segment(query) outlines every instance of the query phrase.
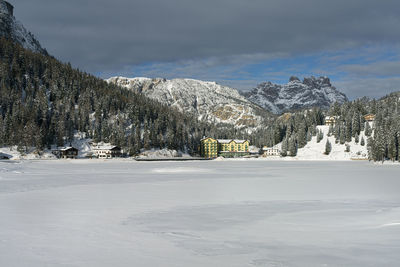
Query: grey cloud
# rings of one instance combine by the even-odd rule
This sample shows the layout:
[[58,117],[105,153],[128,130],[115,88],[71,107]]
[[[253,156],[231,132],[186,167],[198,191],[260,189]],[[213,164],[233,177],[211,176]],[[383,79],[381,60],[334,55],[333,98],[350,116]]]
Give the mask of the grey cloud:
[[369,64],[353,64],[341,66],[342,70],[347,72],[351,75],[362,76],[368,75],[369,76],[393,76],[395,75],[400,76],[400,61],[382,61],[380,62],[376,62]]
[[363,96],[367,96],[373,98],[379,98],[384,96],[392,92],[400,91],[400,77],[393,77],[389,78],[372,78],[356,79],[352,79],[334,82],[334,86],[342,89],[342,90],[350,99],[354,99]]
[[293,55],[312,52],[361,46],[370,43],[379,43],[383,42],[397,44],[400,40],[400,19],[398,12],[400,5],[399,1],[351,0],[323,1],[319,0],[253,0],[249,1],[239,0],[171,0],[167,1],[163,0],[75,0],[65,1],[43,0],[9,0],[15,7],[15,14],[38,38],[50,53],[63,60],[91,72],[120,70],[123,66],[148,62],[166,62],[215,57],[225,57],[247,54],[288,54]]

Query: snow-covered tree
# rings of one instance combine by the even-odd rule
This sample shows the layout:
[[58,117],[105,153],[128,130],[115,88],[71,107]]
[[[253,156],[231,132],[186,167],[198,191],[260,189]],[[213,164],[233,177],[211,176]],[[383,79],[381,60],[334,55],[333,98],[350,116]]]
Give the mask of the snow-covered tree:
[[327,139],[325,147],[325,153],[323,154],[328,155],[329,155],[332,149],[332,146],[330,142],[329,143],[329,139]]

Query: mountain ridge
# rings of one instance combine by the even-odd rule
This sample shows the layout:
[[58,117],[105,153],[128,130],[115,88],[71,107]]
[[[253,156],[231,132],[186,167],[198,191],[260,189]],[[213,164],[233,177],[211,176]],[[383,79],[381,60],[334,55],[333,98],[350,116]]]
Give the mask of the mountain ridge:
[[261,113],[265,112],[262,108],[257,105],[250,102],[235,89],[226,86],[220,85],[216,82],[204,81],[193,79],[183,79],[145,78],[144,77],[130,78],[116,76],[106,80],[107,82],[116,84],[143,94],[162,103],[175,107],[184,112],[189,112],[195,114],[200,120],[204,120],[216,123],[225,123],[233,125],[240,128],[245,127],[256,128],[264,123]]
[[14,8],[11,4],[4,0],[0,0],[0,37],[2,37],[13,40],[23,46],[23,47],[32,51],[46,55],[48,55],[47,51],[43,48],[39,42],[34,36],[34,35],[25,28],[22,23],[17,20],[14,16]]
[[335,102],[343,103],[348,101],[347,96],[336,89],[331,83],[329,77],[323,76],[317,78],[313,76],[309,77],[305,77],[302,82],[298,77],[292,76],[287,84],[280,85],[269,82],[264,82],[256,86],[255,88],[248,92],[242,92],[243,95],[250,101],[276,114],[296,110],[313,107],[327,108]]

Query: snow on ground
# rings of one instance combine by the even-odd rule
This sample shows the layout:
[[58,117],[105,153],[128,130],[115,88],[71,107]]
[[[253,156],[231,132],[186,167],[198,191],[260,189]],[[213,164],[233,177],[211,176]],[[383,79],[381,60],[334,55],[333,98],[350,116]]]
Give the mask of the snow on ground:
[[183,158],[181,157],[187,158],[189,158],[192,157],[188,154],[183,153],[175,150],[165,149],[151,149],[153,150],[149,150],[141,152],[138,158],[158,159],[169,158],[173,158],[178,157]]
[[0,154],[2,154],[8,158],[14,160],[26,159],[30,160],[37,159],[55,159],[56,157],[52,154],[50,150],[41,151],[37,151],[37,149],[33,148],[29,148],[26,152],[22,152],[18,151],[18,147],[16,146],[12,146],[10,147],[0,147]]
[[[335,143],[335,138],[333,135],[328,137],[329,126],[317,126],[317,129],[322,131],[324,135],[323,139],[317,144],[317,137],[312,137],[312,139],[305,147],[298,149],[297,156],[293,157],[286,157],[286,159],[305,160],[339,160],[362,159],[368,159],[367,142],[367,137],[365,137],[363,130],[360,134],[359,142],[355,144],[355,140],[353,137],[351,142],[345,142],[350,145],[350,152],[346,152],[346,144]],[[325,155],[325,146],[328,138],[332,146],[332,150],[329,155]],[[361,146],[360,142],[362,137],[363,137],[365,141],[365,145]]]
[[152,266],[230,266],[397,266],[400,259],[400,193],[399,165],[381,165],[360,161],[200,161],[178,162],[138,162],[127,160],[62,160],[42,161],[0,161],[0,267],[28,266],[32,267],[53,266]]

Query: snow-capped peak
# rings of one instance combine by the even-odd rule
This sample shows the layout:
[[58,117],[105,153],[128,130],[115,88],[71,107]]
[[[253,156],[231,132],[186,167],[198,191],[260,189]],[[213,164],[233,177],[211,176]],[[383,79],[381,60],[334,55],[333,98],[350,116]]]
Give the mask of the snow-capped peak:
[[25,48],[37,53],[47,54],[47,52],[40,44],[35,38],[32,33],[29,32],[20,22],[15,19],[13,10],[13,6],[4,0],[0,0],[0,37],[3,37],[11,39],[21,45]]
[[227,123],[242,127],[244,126],[254,128],[258,126],[263,119],[257,114],[263,111],[261,108],[253,104],[244,97],[235,89],[225,86],[220,85],[215,82],[197,80],[193,79],[175,79],[169,80],[162,78],[155,78],[153,79],[140,77],[138,78],[112,77],[106,82],[114,83],[132,90],[143,93],[145,95],[160,102],[177,108],[182,111],[194,114],[200,119],[202,119],[217,123]]
[[277,114],[290,110],[306,108],[316,106],[324,108],[329,107],[332,103],[337,102],[342,103],[348,100],[347,99],[346,95],[340,92],[334,87],[332,85],[328,77],[305,77],[302,82],[299,78],[292,76],[287,84],[282,85],[265,82],[260,84],[250,92],[244,93],[244,96],[249,100]]

